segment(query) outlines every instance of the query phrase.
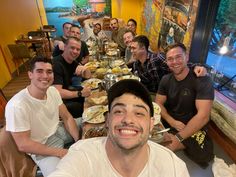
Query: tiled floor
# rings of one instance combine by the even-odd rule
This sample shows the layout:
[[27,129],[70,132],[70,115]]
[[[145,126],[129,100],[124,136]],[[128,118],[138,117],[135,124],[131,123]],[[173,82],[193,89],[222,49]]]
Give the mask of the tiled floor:
[[[197,164],[192,161],[186,156],[185,155],[182,151],[176,153],[178,157],[180,157],[186,164],[190,174],[190,177],[215,177],[213,176],[212,167],[212,163],[214,162],[211,162],[209,166],[205,169],[203,169],[197,165]],[[214,142],[214,152],[217,157],[220,158],[224,159],[224,161],[228,164],[233,164],[233,162],[228,155],[224,153],[222,149],[216,144]]]

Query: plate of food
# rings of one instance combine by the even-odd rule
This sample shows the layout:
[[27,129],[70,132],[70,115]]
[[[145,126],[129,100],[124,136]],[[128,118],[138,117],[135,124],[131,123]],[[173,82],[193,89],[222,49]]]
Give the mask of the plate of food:
[[130,74],[132,69],[130,68],[125,67],[123,68],[122,69],[122,73],[125,75]]
[[96,78],[93,78],[83,81],[81,85],[84,87],[90,87],[92,89],[97,89],[99,87],[99,83],[103,82],[102,81],[102,80]]
[[92,105],[103,105],[107,104],[107,95],[106,91],[93,91],[90,96],[89,96],[87,100],[88,100],[88,102]]
[[155,125],[150,133],[150,135],[149,140],[150,140],[157,143],[161,143],[162,142],[164,137],[163,133],[158,133],[162,130],[161,127],[160,128],[158,124],[156,125]]
[[105,74],[106,74],[108,69],[106,68],[98,68],[95,72],[97,78],[102,79],[104,78]]
[[151,103],[153,103],[154,113],[154,117],[153,115],[154,119],[154,125],[158,125],[156,124],[160,123],[161,119],[160,121],[161,117],[161,114],[160,116],[161,110],[160,106],[156,103],[154,102]]
[[99,62],[93,61],[94,62],[89,62],[84,65],[85,66],[92,72],[94,72],[99,66]]
[[126,63],[122,60],[115,60],[111,62],[111,67],[118,67],[124,65]]
[[117,55],[117,51],[115,50],[108,50],[106,54],[110,56],[114,56]]
[[83,112],[82,117],[82,122],[85,122],[95,124],[106,122],[105,121],[104,113],[108,111],[108,106],[98,105],[97,105],[95,106],[90,107]]
[[119,80],[128,79],[134,79],[140,81],[140,78],[138,76],[132,75],[124,75],[118,78]]

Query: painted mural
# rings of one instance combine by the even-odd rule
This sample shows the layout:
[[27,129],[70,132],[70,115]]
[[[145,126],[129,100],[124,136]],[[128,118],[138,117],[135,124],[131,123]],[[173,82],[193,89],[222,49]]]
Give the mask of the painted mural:
[[53,25],[57,28],[56,36],[62,35],[62,24],[65,22],[71,22],[75,23],[75,19],[80,15],[84,15],[91,14],[93,18],[97,18],[105,16],[103,15],[111,16],[111,0],[43,0],[47,18],[48,22],[48,24]]
[[142,29],[142,33],[148,36],[150,40],[150,46],[153,51],[164,50],[167,46],[172,44],[176,42],[180,42],[184,43],[189,50],[190,47],[196,16],[198,4],[198,0],[147,0],[144,4],[144,8],[142,16],[143,25]]

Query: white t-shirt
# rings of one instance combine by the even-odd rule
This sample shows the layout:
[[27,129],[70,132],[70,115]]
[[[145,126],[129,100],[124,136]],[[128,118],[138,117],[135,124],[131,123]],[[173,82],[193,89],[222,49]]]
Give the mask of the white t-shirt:
[[99,40],[107,37],[104,31],[102,30],[99,32],[97,36],[93,33],[93,28],[91,27],[90,26],[87,22],[83,28],[84,32],[81,36],[81,40],[83,41],[87,41],[90,37],[91,38],[95,40]]
[[[52,173],[49,177],[122,177],[113,167],[108,158],[105,150],[105,146],[107,138],[105,137],[100,137],[98,138],[93,138],[79,141],[70,148],[68,153],[59,163],[56,171]],[[138,177],[190,177],[186,167],[185,163],[174,154],[173,152],[162,146],[148,140],[148,144],[150,148],[150,154],[149,159],[146,165]]]
[[51,86],[47,91],[47,100],[40,100],[35,98],[30,95],[27,88],[23,89],[18,93],[7,103],[5,112],[6,122],[6,131],[16,132],[31,131],[31,139],[37,142],[44,143],[46,142],[48,137],[55,133],[57,129],[59,121],[59,106],[63,103],[59,93],[56,88]]

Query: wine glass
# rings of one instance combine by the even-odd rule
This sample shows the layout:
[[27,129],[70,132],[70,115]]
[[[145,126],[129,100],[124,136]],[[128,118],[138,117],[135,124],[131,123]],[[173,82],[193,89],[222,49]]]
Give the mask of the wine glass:
[[215,85],[216,87],[220,87],[222,80],[222,79],[224,76],[223,72],[216,71],[215,78]]

